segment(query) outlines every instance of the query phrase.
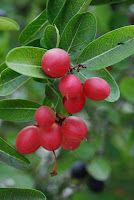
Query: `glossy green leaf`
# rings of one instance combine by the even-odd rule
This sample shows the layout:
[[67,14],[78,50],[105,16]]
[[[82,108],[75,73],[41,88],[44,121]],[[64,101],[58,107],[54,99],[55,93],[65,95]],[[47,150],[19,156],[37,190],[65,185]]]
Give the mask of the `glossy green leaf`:
[[19,47],[14,49],[9,52],[6,59],[6,63],[8,66],[8,67],[17,72],[24,75],[33,77],[38,78],[47,78],[47,77],[43,71],[41,67],[41,61],[43,56],[46,51],[45,49],[34,47]]
[[51,107],[53,107],[59,114],[63,108],[62,97],[60,93],[60,92],[57,91],[52,85],[53,84],[47,84],[45,90],[45,94],[46,96],[43,102],[44,105],[49,105],[50,107],[50,101],[51,103]]
[[57,47],[58,47],[60,38],[58,28],[57,30],[56,26],[49,25],[45,28],[44,37],[44,44],[48,47],[46,48],[51,49]]
[[60,43],[60,47],[68,52],[71,56],[73,58],[77,57],[82,50],[84,48],[88,45],[87,44],[94,40],[96,33],[96,20],[93,14],[89,12],[85,12],[85,13],[78,14],[73,17],[69,22],[65,28],[62,34]]
[[11,188],[0,188],[0,199],[3,200],[47,200],[44,194],[39,191],[32,189],[27,189]]
[[6,31],[11,30],[15,31],[19,30],[19,26],[18,23],[11,19],[6,17],[0,17],[0,31]]
[[66,25],[73,16],[78,13],[82,12],[87,8],[91,1],[92,0],[72,0],[70,1],[66,0],[66,3],[65,1],[63,8],[62,6],[61,10],[56,18],[53,23],[54,24],[56,25],[60,32],[61,33],[64,29]]
[[81,63],[85,64],[87,68],[86,70],[95,70],[107,67],[117,63],[130,56],[134,54],[134,26],[126,26],[128,27],[123,27],[110,32],[102,36],[95,40],[91,43],[82,51],[80,55],[76,61],[76,63]]
[[43,26],[44,28],[47,22],[46,10],[45,10],[35,18],[30,24],[25,27],[25,28],[21,33],[19,38],[19,42],[24,45],[30,41],[33,40],[34,36],[40,31]]
[[122,97],[123,97],[127,100],[133,103],[134,103],[134,78],[132,77],[126,77],[122,79],[119,86],[120,86],[121,93]]
[[110,88],[110,94],[108,98],[107,97],[106,101],[113,102],[118,100],[120,96],[120,91],[117,84],[109,72],[105,69],[103,69],[95,71],[90,71],[90,73],[87,73],[86,69],[82,70],[81,69],[79,73],[77,73],[77,77],[78,75],[81,80],[83,84],[85,80],[91,77],[99,77],[105,80],[109,84]]
[[47,3],[47,17],[50,23],[52,24],[55,19],[61,10],[66,1],[67,0],[49,0]]
[[9,67],[5,64],[7,63],[2,63],[0,66],[0,73],[7,68]]
[[87,167],[87,169],[90,175],[94,177],[95,179],[100,180],[106,180],[109,176],[111,172],[111,168],[109,164],[105,159],[101,157],[102,158],[96,158],[93,160],[91,162]]
[[8,95],[12,93],[24,84],[31,78],[24,75],[22,75],[14,71],[9,68],[8,68],[6,69],[3,71],[2,70],[0,81],[0,96],[4,96]]
[[5,141],[1,138],[0,139],[0,161],[5,163],[16,168],[24,168],[30,164],[29,160],[27,159],[16,151],[16,150]]
[[26,100],[18,99],[6,99],[4,100],[0,100],[0,119],[4,120],[9,121],[23,122],[30,121],[34,120],[34,116],[35,112],[40,106],[41,105],[34,102]]
[[126,1],[128,0],[92,0],[91,5],[95,5],[108,4],[117,3]]

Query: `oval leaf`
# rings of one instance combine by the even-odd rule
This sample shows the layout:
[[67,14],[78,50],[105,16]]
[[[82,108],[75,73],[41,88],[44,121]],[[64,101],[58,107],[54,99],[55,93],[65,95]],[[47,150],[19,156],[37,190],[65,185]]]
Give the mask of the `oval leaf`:
[[126,1],[128,0],[92,0],[91,5],[95,5],[108,4],[117,3]]
[[56,25],[60,32],[61,33],[64,29],[66,25],[73,16],[78,13],[82,12],[87,8],[91,1],[92,0],[79,0],[81,1],[76,0],[72,0],[70,1],[66,1],[62,8],[61,9],[61,10],[56,18],[53,23],[54,24]]
[[122,79],[119,86],[120,86],[121,94],[125,99],[133,103],[134,103],[134,78],[132,77],[124,77],[126,78]]
[[45,10],[35,18],[30,24],[25,27],[25,28],[21,33],[19,37],[19,42],[24,45],[30,41],[31,40],[33,40],[34,36],[40,31],[43,26],[44,28],[47,22],[46,10]]
[[65,28],[62,34],[60,44],[59,46],[66,51],[71,54],[73,59],[77,57],[81,51],[81,50],[87,46],[87,44],[94,40],[96,33],[96,20],[93,14],[89,12],[85,12],[87,13],[78,14],[73,17],[69,22]]
[[34,199],[39,200],[47,200],[44,194],[39,191],[32,189],[27,189],[11,188],[0,188],[0,199],[3,200],[12,200],[10,199],[15,200],[36,200]]
[[82,63],[86,65],[87,66],[87,70],[94,70],[104,68],[108,66],[110,66],[117,63],[126,58],[134,54],[134,26],[128,26],[126,27],[120,28],[110,32],[95,40],[91,43],[82,51],[80,55],[76,61],[76,63]]
[[87,169],[90,175],[94,177],[94,178],[98,180],[102,180],[102,181],[107,179],[109,176],[111,172],[111,168],[108,162],[103,158],[95,158],[95,159],[91,161],[91,162],[87,167]]
[[52,49],[53,48],[58,47],[60,38],[58,28],[57,30],[56,26],[49,25],[45,28],[44,37],[44,42],[48,49]]
[[8,95],[12,93],[28,81],[30,78],[24,75],[22,75],[14,71],[9,68],[5,69],[1,74],[0,83],[0,96],[4,96]]
[[13,20],[9,18],[5,17],[0,17],[0,31],[3,31],[1,30],[6,31],[11,30],[15,31],[19,30],[19,25],[17,24],[18,23]]
[[47,4],[47,17],[50,23],[52,24],[55,19],[59,13],[64,4],[65,4],[66,0],[49,0]]
[[9,121],[23,122],[30,121],[34,120],[34,116],[35,112],[40,106],[41,105],[34,102],[26,100],[16,99],[6,99],[4,100],[0,100],[0,119],[4,120]]
[[95,71],[90,71],[90,73],[87,73],[86,69],[82,70],[80,70],[80,72],[76,74],[78,75],[81,80],[82,83],[84,83],[86,79],[90,78],[91,77],[99,77],[103,79],[108,82],[108,83],[110,87],[110,94],[108,98],[104,100],[111,102],[114,102],[118,100],[120,96],[120,91],[117,84],[109,72],[105,69],[103,69]]
[[41,67],[41,61],[44,54],[47,50],[41,48],[33,47],[19,47],[14,49],[9,52],[6,59],[6,63],[8,67],[17,72],[24,75],[33,77],[38,78],[48,78],[43,71]]
[[1,138],[0,139],[0,161],[5,163],[16,168],[24,168],[30,164],[29,160],[20,154],[11,146],[5,141]]

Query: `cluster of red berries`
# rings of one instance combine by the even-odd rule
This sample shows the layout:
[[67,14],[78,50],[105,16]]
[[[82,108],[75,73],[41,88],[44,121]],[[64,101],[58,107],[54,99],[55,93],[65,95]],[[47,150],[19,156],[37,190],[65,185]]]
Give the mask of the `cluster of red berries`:
[[70,68],[70,58],[67,52],[61,49],[56,48],[54,49],[48,50],[44,55],[41,63],[43,71],[50,77],[57,78],[64,76],[59,83],[59,89],[61,93],[64,97],[63,100],[63,104],[67,112],[71,113],[72,114],[79,112],[83,109],[84,106],[86,101],[86,97],[92,100],[97,101],[103,100],[107,98],[109,96],[110,92],[110,88],[108,84],[105,80],[102,79],[97,77],[93,77],[88,79],[82,84],[79,78],[74,74],[69,74],[65,76],[64,75],[68,72],[72,72],[72,70],[78,68],[83,65],[79,65],[73,68]]
[[[25,154],[29,154],[34,152],[41,146],[45,149],[49,151],[53,151],[55,158],[55,162],[56,162],[56,158],[54,150],[58,149],[60,146],[64,149],[69,150],[73,150],[77,148],[80,144],[82,140],[86,137],[87,133],[88,132],[87,127],[83,120],[77,117],[73,116],[67,117],[64,115],[56,115],[54,111],[49,107],[45,106],[42,106],[36,110],[35,114],[35,118],[37,125],[33,126],[29,126],[21,130],[17,136],[16,141],[16,148],[20,153]],[[51,174],[52,176],[56,175],[56,163],[55,165],[54,169]]]
[[[52,176],[56,175],[56,156],[54,151],[60,147],[67,150],[73,150],[77,148],[80,144],[82,140],[86,137],[88,131],[86,125],[83,120],[77,117],[73,116],[68,117],[63,115],[57,115],[50,107],[42,106],[36,110],[35,115],[35,120],[37,125],[33,126],[29,126],[20,131],[16,139],[16,148],[20,153],[25,154],[29,154],[36,151],[41,145],[44,148],[49,151],[53,151],[55,158],[55,163],[53,172],[51,174]],[[71,72],[77,68],[77,71],[81,65],[79,65],[73,68],[70,68],[70,57],[67,52],[61,49],[56,48],[47,51],[43,56],[41,64],[44,72],[50,77],[57,78],[62,77],[59,83],[59,89],[63,96],[63,104],[66,110],[71,114],[79,112],[85,105],[86,97],[93,100],[97,101],[102,100],[108,97],[110,93],[110,88],[107,82],[102,79],[97,77],[93,77],[88,79],[82,84],[79,78],[75,75],[71,73],[65,76],[64,76],[67,72]]]

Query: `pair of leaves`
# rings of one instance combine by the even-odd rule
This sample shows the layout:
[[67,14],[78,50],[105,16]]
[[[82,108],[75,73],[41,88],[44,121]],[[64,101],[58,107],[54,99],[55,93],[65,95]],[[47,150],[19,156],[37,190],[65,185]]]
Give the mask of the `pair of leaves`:
[[57,1],[49,0],[47,6],[47,14],[49,22],[55,24],[59,30],[60,34],[62,32],[69,21],[72,17],[78,13],[83,12],[87,7],[90,4],[91,0],[79,0],[81,1],[75,0],[70,1],[66,0],[58,0],[58,3]]
[[5,17],[0,17],[0,31],[10,31],[10,30],[14,31],[18,31],[19,29],[19,25],[13,20],[9,18]]
[[110,66],[117,63],[126,58],[134,54],[134,26],[126,26],[128,27],[123,27],[110,32],[104,35],[90,43],[81,53],[77,59],[76,58],[75,63],[80,63],[85,64],[87,68],[86,70],[96,70],[104,68],[108,66]]
[[16,200],[17,197],[17,200],[23,200],[28,199],[26,200],[30,199],[33,200],[31,199],[35,200],[34,199],[42,200],[46,200],[46,198],[44,194],[39,191],[32,189],[27,189],[11,188],[0,188],[0,199],[3,200]]

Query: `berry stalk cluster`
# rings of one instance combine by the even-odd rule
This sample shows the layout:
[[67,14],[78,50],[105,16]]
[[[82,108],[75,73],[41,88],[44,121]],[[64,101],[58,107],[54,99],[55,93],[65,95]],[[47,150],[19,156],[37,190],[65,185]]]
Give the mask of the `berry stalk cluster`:
[[[33,126],[29,126],[21,130],[16,139],[16,148],[20,153],[25,154],[29,154],[34,152],[41,146],[45,149],[54,153],[55,161],[54,169],[50,176],[56,175],[56,156],[54,151],[60,147],[66,150],[73,150],[77,148],[80,144],[82,140],[86,137],[88,130],[86,125],[84,121],[76,116],[72,116],[58,115],[54,112],[52,108],[46,106],[42,106],[36,110],[35,115],[35,120],[37,125]],[[63,96],[63,104],[67,112],[73,114],[81,111],[84,106],[86,101],[86,97],[92,100],[97,101],[103,100],[109,96],[110,92],[110,88],[107,82],[100,78],[96,77],[92,77],[88,79],[83,83],[81,83],[81,80],[73,73],[73,69],[79,71],[80,67],[85,68],[86,67],[80,64],[76,67],[70,68],[71,59],[68,53],[62,49],[54,48],[46,52],[43,57],[41,63],[42,68],[46,75],[52,78],[57,78],[62,77],[59,83],[59,90]],[[69,74],[65,75],[68,71]]]

